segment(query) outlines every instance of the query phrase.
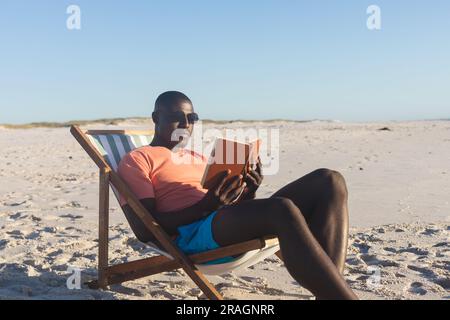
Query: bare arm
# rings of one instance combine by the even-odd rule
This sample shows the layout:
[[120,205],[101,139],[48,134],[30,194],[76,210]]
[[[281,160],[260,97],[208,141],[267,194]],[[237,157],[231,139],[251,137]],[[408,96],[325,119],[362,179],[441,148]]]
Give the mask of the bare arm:
[[[205,217],[210,211],[202,206],[201,201],[187,208],[178,211],[166,212],[158,212],[155,208],[155,198],[147,198],[140,201],[147,210],[164,229],[167,232],[172,235],[176,234],[178,226],[188,224]],[[128,204],[125,204],[122,208],[131,227],[134,232],[139,239],[144,242],[154,240],[154,236],[151,233],[144,225]]]
[[[222,178],[215,187],[211,188],[205,195],[203,199],[191,206],[177,211],[165,212],[159,212],[156,210],[155,199],[153,198],[142,199],[141,202],[145,208],[149,211],[158,223],[163,227],[165,231],[172,235],[176,235],[178,226],[189,224],[205,217],[212,212],[224,205],[232,203],[245,187],[245,183],[241,184],[242,177],[236,177],[228,180],[228,172],[225,172]],[[140,241],[144,242],[154,240],[154,238],[150,231],[146,228],[138,217],[129,205],[125,205],[123,208],[127,219],[132,229]]]

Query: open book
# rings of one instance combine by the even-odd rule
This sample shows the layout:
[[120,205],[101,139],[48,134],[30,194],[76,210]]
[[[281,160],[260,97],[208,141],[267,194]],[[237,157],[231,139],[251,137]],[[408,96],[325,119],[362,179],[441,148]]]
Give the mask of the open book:
[[216,141],[202,179],[201,184],[203,188],[208,189],[214,186],[218,181],[222,172],[227,170],[231,171],[229,178],[242,174],[244,176],[252,165],[256,164],[258,159],[261,140],[256,140],[250,143],[246,143],[219,138]]

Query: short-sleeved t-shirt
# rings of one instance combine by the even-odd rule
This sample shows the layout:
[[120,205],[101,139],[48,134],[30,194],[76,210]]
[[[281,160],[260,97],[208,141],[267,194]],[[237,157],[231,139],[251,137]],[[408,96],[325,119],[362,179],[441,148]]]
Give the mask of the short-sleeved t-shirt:
[[[118,169],[118,173],[125,181],[137,197],[138,199],[155,198],[157,212],[165,212],[176,211],[191,206],[203,198],[207,190],[202,188],[201,181],[207,162],[207,158],[202,155],[190,150],[182,149],[175,152],[164,147],[145,146],[134,150],[124,156],[119,165]],[[121,207],[126,204],[125,198],[120,198]]]

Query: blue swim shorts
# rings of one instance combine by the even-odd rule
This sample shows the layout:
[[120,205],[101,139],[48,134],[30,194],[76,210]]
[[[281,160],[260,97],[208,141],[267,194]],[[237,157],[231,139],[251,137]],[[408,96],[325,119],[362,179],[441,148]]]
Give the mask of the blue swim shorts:
[[[176,243],[183,252],[189,255],[219,248],[219,244],[214,239],[212,233],[212,221],[217,213],[217,211],[214,211],[206,217],[190,224],[178,227],[179,236],[175,240]],[[236,258],[230,256],[217,259],[204,263],[205,264],[219,264],[232,261]]]

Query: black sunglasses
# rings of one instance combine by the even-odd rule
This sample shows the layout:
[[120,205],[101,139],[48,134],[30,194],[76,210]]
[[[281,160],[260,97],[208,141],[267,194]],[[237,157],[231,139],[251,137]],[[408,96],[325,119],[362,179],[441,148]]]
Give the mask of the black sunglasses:
[[170,122],[185,122],[187,117],[187,122],[190,124],[194,124],[199,121],[199,117],[197,113],[194,113],[186,114],[182,112],[176,112],[174,113],[163,113],[163,116]]

